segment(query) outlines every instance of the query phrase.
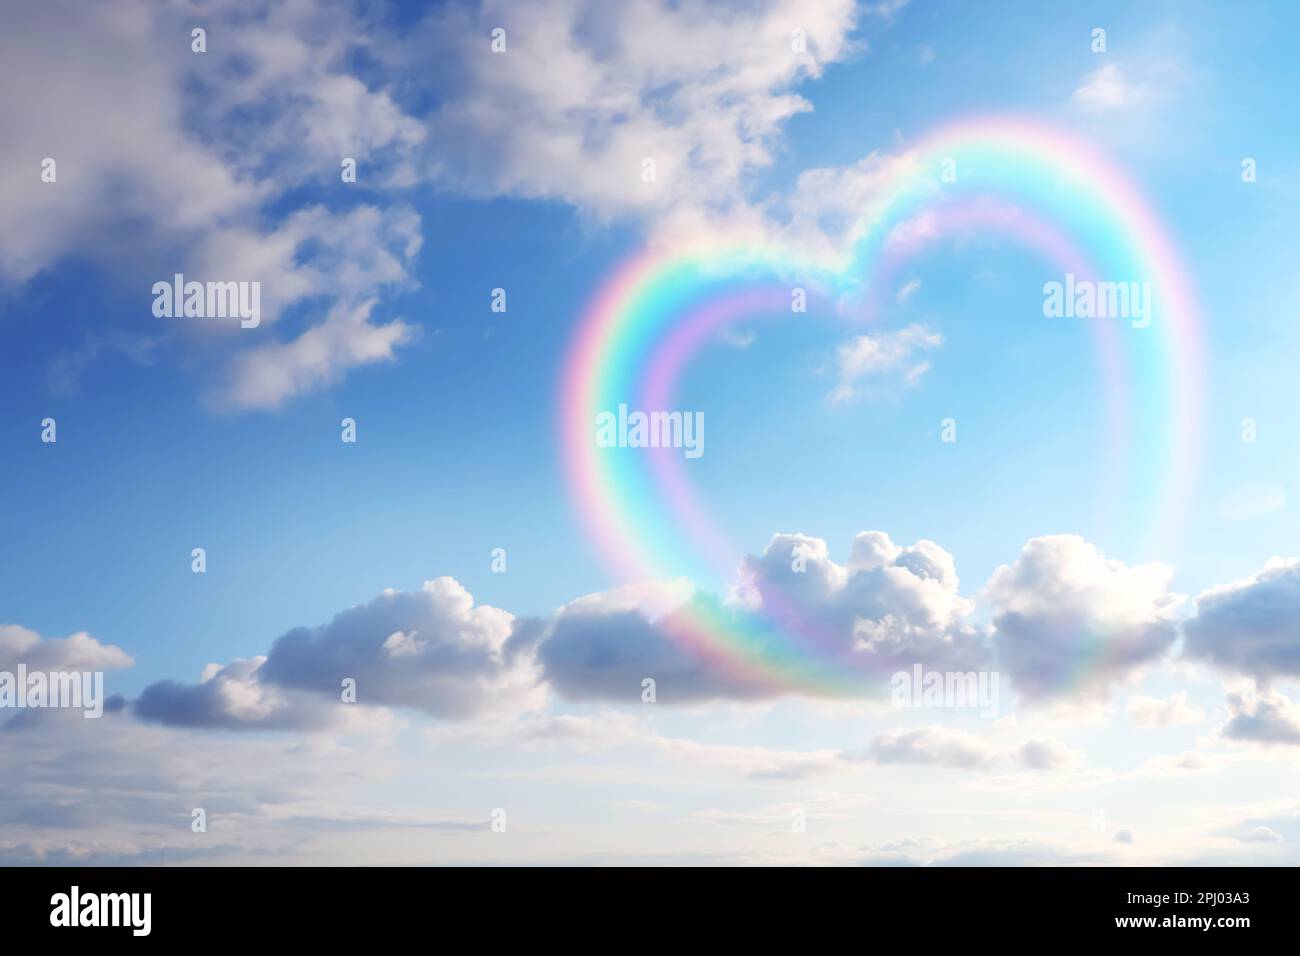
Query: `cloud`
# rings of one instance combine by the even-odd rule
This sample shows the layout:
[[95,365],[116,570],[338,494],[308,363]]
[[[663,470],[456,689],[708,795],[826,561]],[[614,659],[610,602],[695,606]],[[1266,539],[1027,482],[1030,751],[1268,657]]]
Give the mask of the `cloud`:
[[1267,745],[1300,745],[1300,708],[1286,696],[1277,692],[1259,692],[1253,682],[1247,681],[1227,695],[1229,719],[1220,733],[1227,739]]
[[1280,843],[1284,842],[1283,837],[1276,831],[1266,826],[1257,826],[1237,838],[1243,842],[1252,843]]
[[[257,9],[228,1],[205,5],[201,19],[209,33],[207,53],[190,52],[190,32],[195,19],[186,6],[119,0],[89,12],[67,3],[31,4],[7,19],[0,45],[0,101],[9,135],[30,147],[0,156],[0,284],[18,285],[74,256],[98,265],[138,307],[138,315],[53,362],[54,383],[66,390],[89,362],[111,352],[154,354],[181,339],[203,347],[219,367],[229,351],[257,342],[228,372],[232,391],[219,402],[237,408],[269,408],[301,392],[337,381],[352,367],[391,357],[395,348],[411,340],[411,330],[398,322],[377,327],[355,316],[381,290],[410,285],[407,269],[419,247],[420,218],[407,206],[330,209],[285,197],[303,183],[338,183],[341,156],[362,162],[362,190],[413,180],[415,150],[427,134],[422,124],[402,113],[388,93],[349,74],[362,31],[344,3],[284,2]],[[206,334],[198,323],[152,317],[147,289],[179,272],[199,281],[261,282],[263,326],[256,332],[222,327],[223,335]],[[272,324],[296,306],[307,329],[284,344],[273,342]],[[46,156],[58,163],[55,183],[40,182],[41,162]],[[287,372],[269,382],[269,361],[285,361]],[[352,199],[341,192],[333,200],[346,207]]]
[[573,701],[602,700],[641,702],[645,678],[655,681],[656,702],[679,703],[711,699],[752,699],[773,695],[771,684],[721,667],[688,638],[693,629],[689,618],[696,595],[679,591],[671,609],[662,608],[665,592],[624,589],[583,597],[559,609],[538,644],[537,657],[548,683],[564,696]]
[[[396,774],[420,774],[420,767],[372,736],[353,743],[336,734],[297,737],[215,734],[142,723],[125,711],[107,712],[99,720],[33,720],[21,734],[0,733],[0,762],[24,769],[7,782],[5,799],[0,806],[0,861],[7,865],[133,865],[228,859],[266,863],[283,860],[301,863],[316,860],[333,845],[338,858],[355,863],[369,859],[387,830],[400,831],[405,842],[422,841],[424,857],[463,843],[471,830],[487,833],[488,814],[455,813],[439,795],[445,782],[432,774],[411,784],[419,799],[410,799],[391,786]],[[190,828],[196,807],[205,810],[207,831],[198,834]],[[334,841],[351,833],[358,834],[343,851]],[[391,861],[400,851],[378,850]]]
[[[1000,764],[1010,763],[1031,771],[1056,771],[1066,769],[1078,763],[1078,754],[1058,740],[1047,738],[1029,739],[1007,750],[970,733],[937,725],[929,725],[914,729],[884,731],[873,736],[864,750],[853,758],[883,765],[904,764],[944,767],[967,770],[989,770]],[[1017,781],[1012,786],[1023,790],[1023,785]]]
[[918,384],[921,377],[929,368],[929,361],[915,358],[915,353],[937,348],[943,344],[942,336],[927,329],[923,325],[914,324],[898,331],[856,336],[839,346],[835,355],[840,381],[830,396],[832,403],[839,404],[853,399],[858,393],[858,383],[864,378],[899,371],[905,384],[911,386]]
[[[552,0],[524,5],[488,1],[476,12],[456,4],[431,15],[419,28],[413,49],[441,64],[451,86],[428,121],[432,141],[440,145],[433,157],[433,177],[470,193],[561,200],[600,220],[631,215],[661,224],[675,218],[679,234],[692,232],[702,221],[752,218],[745,190],[751,175],[771,163],[773,142],[788,118],[812,108],[793,89],[854,50],[848,38],[858,13],[852,0],[764,0],[744,6],[642,0],[609,5],[591,0]],[[506,51],[492,54],[488,38],[498,26],[506,31]],[[646,182],[644,161],[654,162],[654,181]]]
[[901,287],[896,295],[896,301],[901,304],[905,302],[917,291],[921,288],[921,280],[917,279],[912,279],[907,282]]
[[1130,679],[1144,667],[1166,655],[1177,635],[1170,614],[1181,599],[1168,591],[1173,570],[1158,563],[1132,567],[1104,556],[1095,546],[1074,535],[1055,535],[1030,539],[1015,562],[996,569],[984,591],[994,615],[995,643],[1000,666],[1010,674],[1017,692],[1029,702],[1066,698],[1092,700],[1106,696],[1110,685]]
[[134,664],[132,657],[117,645],[103,644],[85,632],[77,632],[65,638],[44,638],[35,631],[16,625],[0,625],[0,670],[14,671],[20,662],[30,671],[99,671],[128,668]]
[[[539,707],[545,698],[531,656],[510,644],[516,621],[508,612],[486,605],[475,605],[472,597],[455,579],[444,577],[429,581],[417,592],[386,591],[369,603],[345,610],[324,626],[293,629],[276,640],[265,658],[210,666],[197,686],[164,681],[145,688],[135,708],[142,718],[175,725],[276,729],[320,729],[337,723],[343,711],[359,706],[408,708],[436,718],[463,719],[497,713],[518,713]],[[356,704],[342,702],[343,680],[355,680]]]
[[1045,738],[1028,740],[1017,749],[1015,756],[1018,761],[1026,770],[1057,770],[1066,768],[1077,762],[1077,754],[1058,740]]
[[384,715],[372,709],[344,704],[340,694],[332,701],[320,695],[278,687],[263,680],[261,672],[265,656],[249,660],[237,660],[225,665],[209,664],[197,685],[165,680],[148,685],[135,702],[134,711],[141,719],[179,727],[240,730],[245,729],[304,731],[386,729],[389,725]]
[[1200,722],[1205,716],[1203,712],[1189,703],[1187,691],[1178,691],[1165,698],[1159,698],[1140,695],[1135,695],[1129,698],[1125,710],[1128,719],[1138,727],[1151,727],[1176,726]]
[[[190,52],[190,6],[121,0],[86,17],[66,3],[33,4],[7,22],[0,53],[0,95],[14,142],[37,144],[36,155],[11,150],[0,161],[0,283],[19,284],[74,257],[86,257],[141,302],[139,316],[117,330],[141,341],[83,348],[53,361],[61,388],[98,356],[201,347],[213,405],[234,410],[268,409],[333,384],[357,367],[394,360],[417,333],[403,320],[376,321],[383,294],[411,286],[421,220],[393,191],[430,182],[469,196],[560,200],[594,221],[636,220],[658,241],[718,235],[794,239],[827,246],[825,216],[859,227],[871,204],[853,205],[843,189],[817,199],[819,185],[854,183],[860,194],[894,161],[871,158],[849,169],[802,176],[794,197],[755,198],[755,177],[773,162],[786,122],[812,106],[796,89],[862,48],[850,36],[862,15],[890,19],[902,5],[894,1],[861,8],[851,0],[767,0],[728,6],[648,0],[611,5],[589,0],[441,5],[418,24],[397,29],[341,0],[295,0],[253,7],[228,0],[203,5],[208,52]],[[143,289],[178,272],[197,280],[261,282],[264,320],[257,333],[207,335],[193,322],[153,319]],[[39,184],[40,160],[48,154],[61,165],[57,184]],[[342,157],[358,161],[358,182],[344,185],[338,178]],[[506,29],[506,51],[493,54],[489,34]],[[277,335],[276,322],[292,312],[293,335]],[[770,216],[782,205],[792,214],[784,226]]]
[[913,764],[948,767],[962,769],[982,769],[990,767],[997,758],[997,752],[978,737],[938,726],[929,726],[912,730],[884,732],[873,737],[866,748],[865,756],[879,764]]
[[752,330],[736,330],[729,328],[724,328],[719,334],[719,338],[723,343],[742,350],[750,347],[757,340],[757,333]]
[[[786,640],[780,629],[792,627],[820,635],[828,677],[858,672],[863,694],[886,693],[888,675],[919,662],[935,669],[972,671],[988,660],[979,632],[967,620],[973,605],[958,594],[958,580],[951,556],[931,541],[900,549],[883,532],[865,532],[856,537],[847,566],[831,561],[825,541],[799,534],[775,534],[762,555],[744,558],[732,605],[723,605],[706,595],[694,594],[667,608],[660,592],[658,610],[648,612],[634,591],[589,596],[561,608],[539,641],[538,656],[548,682],[569,699],[638,701],[644,678],[654,678],[659,702],[685,702],[709,699],[755,699],[788,693],[792,689],[728,664],[698,640],[700,613],[751,635],[756,644],[778,652]],[[802,555],[803,571],[795,571],[796,555]],[[773,633],[773,613],[781,622]]]
[[1132,831],[1127,830],[1120,830],[1115,833],[1114,840],[1119,843],[1132,845],[1135,841]]
[[395,359],[396,348],[415,339],[417,329],[400,320],[379,324],[370,321],[377,300],[371,299],[356,303],[340,303],[333,307],[323,322],[308,329],[290,341],[273,343],[243,351],[232,361],[227,382],[213,397],[218,405],[237,409],[276,408],[291,397],[336,383],[351,368]]
[[1300,676],[1300,559],[1275,558],[1269,560],[1261,570],[1250,577],[1207,590],[1196,597],[1196,614],[1184,624],[1185,654],[1192,658],[1208,661],[1233,672],[1251,676],[1264,683],[1279,676]]
[[954,846],[946,854],[930,861],[928,865],[939,866],[1068,866],[1093,864],[1105,860],[1094,851],[1072,848],[1052,843],[1029,840],[995,840],[976,840]]
[[589,715],[561,714],[525,719],[501,729],[492,744],[508,743],[520,739],[544,745],[562,745],[567,749],[588,750],[631,746],[656,752],[672,761],[760,780],[802,780],[824,775],[854,771],[858,769],[850,756],[833,748],[809,751],[787,750],[763,746],[707,743],[686,738],[665,736],[656,732],[647,719],[634,717],[624,710]]
[[1134,105],[1144,98],[1144,91],[1130,82],[1117,64],[1108,63],[1087,75],[1082,83],[1072,94],[1071,101],[1084,112],[1098,113]]

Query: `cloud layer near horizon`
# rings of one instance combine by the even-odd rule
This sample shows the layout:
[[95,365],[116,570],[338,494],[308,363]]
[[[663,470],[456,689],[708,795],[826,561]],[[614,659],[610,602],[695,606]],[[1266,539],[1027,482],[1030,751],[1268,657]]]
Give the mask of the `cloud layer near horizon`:
[[[162,680],[144,689],[135,710],[145,720],[191,727],[322,729],[346,722],[341,687],[355,681],[357,707],[403,709],[448,721],[542,710],[551,691],[567,700],[640,704],[646,678],[654,679],[656,700],[664,704],[768,700],[788,695],[883,701],[889,697],[891,675],[915,667],[944,672],[998,671],[1023,705],[1098,701],[1170,655],[1179,631],[1172,615],[1181,598],[1168,592],[1169,570],[1161,566],[1127,567],[1075,535],[1032,538],[1014,561],[997,569],[976,599],[961,596],[953,556],[929,540],[901,548],[881,531],[858,534],[844,564],[831,559],[825,541],[802,534],[776,534],[761,554],[744,557],[732,594],[725,601],[699,592],[687,581],[621,588],[577,598],[544,619],[520,618],[503,609],[481,605],[452,577],[433,579],[417,592],[388,591],[318,627],[297,627],[276,639],[264,657],[207,666],[198,684]],[[756,637],[752,647],[812,646],[794,662],[795,680],[699,639],[700,611]],[[1198,715],[1184,703],[1174,712],[1162,701],[1142,697],[1129,710],[1143,727],[1184,723]],[[1194,657],[1222,599],[1202,596],[1202,614],[1188,620],[1188,655]],[[1255,585],[1238,583],[1212,593],[1245,601]],[[1268,607],[1288,611],[1270,598],[1251,617],[1263,629]],[[819,674],[857,674],[856,682],[802,679]],[[976,624],[978,604],[987,607],[992,626]],[[1261,575],[1272,582],[1281,566],[1271,564]]]

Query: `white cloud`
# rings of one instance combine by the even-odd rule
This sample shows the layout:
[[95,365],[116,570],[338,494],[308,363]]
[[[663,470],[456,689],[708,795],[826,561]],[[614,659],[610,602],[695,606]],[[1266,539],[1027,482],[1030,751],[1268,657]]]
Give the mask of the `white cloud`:
[[1081,109],[1087,112],[1097,113],[1134,105],[1144,99],[1144,91],[1130,82],[1117,64],[1109,63],[1087,75],[1082,83],[1072,94],[1072,102]]
[[[637,591],[588,596],[563,607],[539,637],[538,656],[550,684],[570,699],[640,701],[642,678],[655,678],[659,702],[687,702],[718,698],[757,699],[792,693],[792,687],[722,665],[709,650],[686,638],[699,626],[691,624],[692,603],[703,602],[714,615],[735,615],[732,625],[764,633],[773,626],[765,614],[786,622],[793,613],[808,632],[819,634],[826,676],[857,676],[863,696],[886,696],[890,674],[919,662],[934,669],[966,671],[979,668],[988,659],[981,635],[968,619],[974,605],[960,596],[953,557],[933,542],[923,541],[902,549],[881,532],[863,532],[855,538],[847,565],[832,561],[825,541],[800,534],[775,534],[762,555],[744,557],[731,607],[720,607],[706,594],[681,597],[671,606],[660,597],[653,612]],[[794,569],[796,555],[802,555],[802,571]]]
[[[292,0],[257,10],[231,1],[204,5],[201,19],[210,33],[208,53],[191,53],[189,33],[195,19],[187,5],[120,0],[87,11],[68,3],[31,4],[12,12],[0,37],[0,99],[9,136],[28,147],[0,156],[0,283],[19,284],[75,255],[99,265],[122,296],[138,301],[140,320],[128,333],[156,345],[158,337],[188,339],[214,351],[219,363],[229,349],[254,342],[293,370],[273,385],[260,388],[236,366],[232,391],[218,400],[233,407],[268,407],[309,388],[336,381],[351,367],[391,355],[410,336],[402,326],[339,321],[382,289],[410,283],[407,268],[419,245],[419,218],[407,207],[334,212],[315,206],[270,215],[269,207],[306,180],[338,184],[342,155],[362,161],[362,183],[374,187],[412,178],[414,151],[427,133],[419,122],[403,115],[385,90],[369,88],[348,71],[348,53],[362,35],[346,5]],[[197,325],[151,317],[149,286],[180,271],[192,280],[261,282],[264,326],[255,333],[207,335]],[[302,304],[327,316],[281,350],[268,342],[272,325],[289,307]],[[53,373],[63,389],[103,349],[83,349],[55,360]],[[39,177],[44,156],[57,162],[57,182],[42,183]],[[136,350],[120,331],[111,339],[119,352]],[[138,329],[148,321],[166,323],[143,336]]]
[[[184,726],[323,729],[349,721],[345,712],[364,707],[404,707],[438,718],[458,719],[502,713],[521,713],[540,707],[546,698],[530,653],[510,643],[515,631],[515,618],[507,612],[487,605],[475,605],[472,597],[455,579],[444,577],[429,581],[417,592],[386,591],[370,602],[341,612],[324,626],[293,629],[276,640],[266,656],[222,666],[211,665],[197,686],[165,681],[149,685],[136,703],[136,712],[145,719]],[[356,703],[344,702],[342,692],[344,680],[355,682]]]
[[370,320],[377,301],[371,299],[356,303],[340,302],[330,309],[325,321],[308,329],[292,340],[268,344],[243,351],[236,355],[229,370],[228,380],[214,396],[216,405],[238,409],[275,408],[293,396],[334,384],[352,367],[394,360],[397,347],[412,340],[417,334],[414,327],[400,320],[377,324]]
[[77,632],[65,638],[44,638],[35,631],[16,625],[0,625],[0,670],[14,670],[20,662],[32,671],[95,671],[127,668],[133,665],[133,658],[117,645],[103,644],[85,632]]
[[[560,199],[598,218],[635,215],[661,223],[676,219],[679,231],[694,231],[702,220],[752,217],[745,191],[750,175],[771,163],[773,141],[788,118],[812,108],[793,88],[851,52],[848,36],[858,14],[851,0],[763,0],[746,6],[637,0],[613,5],[586,0],[556,0],[522,5],[488,1],[474,14],[456,6],[434,14],[421,28],[419,46],[431,56],[452,65],[460,83],[428,122],[438,144],[433,174],[460,188],[484,194]],[[507,31],[507,52],[492,55],[486,39],[498,25]],[[643,182],[643,160],[655,161],[655,182]],[[794,50],[794,30],[804,31],[806,51]],[[465,42],[465,37],[483,37],[483,43]]]
[[1229,719],[1220,732],[1228,739],[1266,745],[1300,745],[1300,706],[1281,693],[1258,690],[1253,681],[1246,680],[1228,693],[1227,700]]
[[929,366],[929,361],[917,357],[916,353],[937,348],[943,344],[942,336],[914,323],[901,330],[856,336],[838,347],[836,357],[840,381],[829,397],[836,404],[848,401],[857,396],[863,379],[895,372],[900,373],[904,382],[910,386],[916,385]]
[[1275,677],[1300,675],[1300,559],[1274,557],[1258,572],[1248,578],[1209,589],[1196,597],[1196,614],[1184,624],[1185,654],[1192,658],[1209,661],[1232,672],[1252,676],[1263,682]]
[[1095,546],[1074,535],[1055,535],[1030,539],[1014,563],[997,568],[985,589],[994,614],[995,640],[1000,666],[1010,674],[1018,694],[1032,702],[1058,697],[1092,699],[1104,698],[1113,683],[1125,681],[1168,652],[1177,635],[1170,615],[1181,598],[1168,592],[1173,570],[1158,563],[1132,567],[1104,556]]

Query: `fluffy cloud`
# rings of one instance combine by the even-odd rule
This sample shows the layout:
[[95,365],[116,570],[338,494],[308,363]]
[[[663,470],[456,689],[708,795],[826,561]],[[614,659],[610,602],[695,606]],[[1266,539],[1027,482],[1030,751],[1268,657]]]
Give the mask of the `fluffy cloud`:
[[708,601],[683,581],[669,586],[625,588],[582,597],[562,607],[544,629],[537,632],[537,656],[548,683],[568,699],[640,702],[645,678],[655,680],[656,701],[677,703],[716,698],[757,698],[774,692],[770,684],[721,667],[689,637],[692,627],[688,619],[695,601]]
[[[173,725],[313,729],[332,725],[345,719],[342,712],[358,706],[403,707],[441,718],[460,719],[501,712],[514,713],[540,706],[544,698],[531,657],[509,644],[516,621],[509,613],[487,605],[475,605],[472,597],[456,580],[446,577],[428,581],[419,592],[386,591],[367,604],[348,609],[320,628],[296,628],[276,640],[266,657],[219,667],[211,665],[197,686],[165,682],[148,686],[135,706],[140,717]],[[356,705],[342,702],[342,684],[348,677],[356,682]]]
[[[458,5],[434,14],[418,31],[420,54],[443,64],[453,88],[428,123],[439,144],[434,175],[461,188],[484,194],[561,199],[598,218],[629,215],[678,220],[684,230],[694,230],[705,219],[751,216],[744,191],[749,175],[772,162],[772,141],[788,118],[811,108],[793,89],[851,51],[848,35],[858,14],[853,0],[763,0],[747,5],[638,0],[612,5],[591,0],[558,0],[522,5],[490,0],[473,13]],[[497,26],[506,30],[506,53],[491,53],[488,37]],[[655,161],[655,181],[643,181],[643,160]]]
[[[117,0],[87,10],[73,3],[33,4],[11,12],[0,40],[0,98],[9,136],[29,150],[6,150],[0,161],[0,283],[18,284],[74,255],[96,262],[138,302],[140,319],[114,335],[115,349],[132,354],[140,349],[122,335],[156,346],[159,338],[200,341],[224,364],[227,351],[255,341],[254,352],[238,359],[218,400],[234,407],[272,407],[292,395],[336,381],[351,367],[385,359],[412,336],[404,325],[372,325],[365,304],[384,288],[409,283],[407,268],[419,245],[419,219],[409,207],[269,210],[309,176],[338,183],[340,156],[375,160],[363,173],[371,186],[411,178],[413,151],[426,136],[422,125],[402,113],[383,89],[373,90],[348,72],[349,56],[361,32],[345,6],[292,1],[257,9],[231,2],[204,4],[198,14],[187,5]],[[203,337],[196,326],[152,318],[148,288],[180,271],[192,279],[261,282],[264,329]],[[326,316],[286,343],[270,343],[272,323],[294,306],[319,310]],[[101,350],[90,342],[53,361],[60,383]],[[207,53],[190,52],[190,29],[200,21],[209,32]],[[41,162],[48,157],[57,162],[57,181],[41,182]],[[283,360],[290,372],[267,382],[266,362]]]
[[951,555],[930,541],[904,548],[897,546],[881,531],[857,535],[847,565],[832,561],[825,541],[799,534],[775,534],[762,555],[745,557],[732,604],[725,606],[699,593],[670,608],[649,611],[625,592],[620,596],[592,596],[563,607],[540,639],[538,657],[549,683],[570,699],[639,700],[643,678],[654,678],[659,701],[683,702],[715,698],[753,699],[792,691],[717,654],[696,638],[700,614],[723,622],[773,653],[788,651],[790,641],[815,641],[820,645],[811,662],[825,678],[857,675],[859,693],[886,695],[889,675],[919,663],[931,669],[970,671],[988,662],[981,634],[967,620],[973,605],[958,594],[958,581]]
[[382,729],[388,726],[385,714],[370,708],[345,705],[338,696],[332,701],[320,695],[282,688],[261,679],[265,656],[249,660],[236,660],[224,666],[212,664],[205,668],[199,683],[194,685],[168,680],[149,684],[135,703],[135,712],[141,719],[182,727],[225,729],[296,730],[301,731]]
[[1283,694],[1276,692],[1259,692],[1252,682],[1248,681],[1229,692],[1227,699],[1229,719],[1221,731],[1224,737],[1235,740],[1268,745],[1276,744],[1291,745],[1300,744],[1300,707]]
[[[0,283],[19,283],[74,256],[89,258],[140,300],[140,319],[114,331],[141,340],[113,346],[128,355],[198,344],[212,355],[215,405],[237,409],[272,409],[300,394],[331,385],[358,366],[392,360],[416,332],[402,320],[375,321],[376,299],[409,283],[421,221],[391,191],[431,181],[471,195],[561,200],[594,219],[632,218],[647,224],[653,242],[725,234],[829,245],[835,217],[857,228],[868,214],[875,175],[896,162],[873,157],[847,170],[811,171],[790,197],[755,198],[754,175],[771,164],[785,122],[812,107],[796,89],[859,48],[849,37],[861,16],[892,17],[848,0],[760,0],[742,5],[640,0],[612,5],[589,0],[443,5],[400,35],[343,0],[291,0],[263,5],[115,0],[87,14],[73,3],[29,4],[9,18],[0,41],[0,97],[11,138],[32,148],[0,156]],[[179,271],[194,279],[262,282],[264,327],[255,333],[203,335],[189,323],[152,321],[142,289]],[[97,338],[51,360],[61,385],[105,350]],[[207,53],[190,52],[190,29],[199,22],[208,30]],[[342,156],[360,164],[356,185],[338,184]],[[58,183],[40,183],[40,161],[48,155],[59,163]],[[493,53],[488,40],[497,26],[506,29],[506,52]],[[276,320],[296,310],[294,333],[276,335]],[[299,198],[329,185],[329,208]],[[653,181],[645,181],[645,159],[655,162]]]
[[324,321],[286,342],[278,342],[242,351],[231,364],[227,381],[213,397],[218,405],[235,408],[273,408],[295,395],[335,383],[352,367],[392,360],[398,347],[412,340],[417,332],[412,326],[400,320],[379,324],[372,322],[370,318],[377,301],[371,299],[356,303],[342,302],[332,308]]
[[1248,578],[1207,590],[1196,598],[1196,614],[1184,624],[1185,652],[1190,657],[1206,660],[1234,672],[1251,676],[1264,683],[1277,676],[1300,676],[1300,559],[1272,558],[1260,571]]
[[1030,539],[1015,562],[997,568],[985,589],[994,614],[995,642],[1000,666],[1009,673],[1020,696],[1032,702],[1054,697],[1093,698],[1104,696],[1113,683],[1124,681],[1168,652],[1177,635],[1170,614],[1180,599],[1168,592],[1172,569],[1156,563],[1130,568],[1119,561],[1106,558],[1095,546],[1074,535],[1056,535]]
[[0,670],[14,670],[20,662],[33,671],[97,671],[127,668],[133,666],[133,658],[118,646],[102,644],[86,632],[77,632],[65,638],[43,638],[35,631],[16,625],[0,625]]
[[983,637],[969,621],[975,603],[959,594],[959,581],[952,556],[936,543],[924,539],[908,547],[897,546],[884,531],[867,531],[854,537],[847,563],[841,565],[832,560],[825,540],[800,534],[776,534],[760,556],[749,556],[743,561],[737,595],[743,605],[781,617],[790,616],[803,627],[832,641],[831,652],[845,662],[876,675],[887,675],[920,663],[931,670],[977,671],[988,659]]

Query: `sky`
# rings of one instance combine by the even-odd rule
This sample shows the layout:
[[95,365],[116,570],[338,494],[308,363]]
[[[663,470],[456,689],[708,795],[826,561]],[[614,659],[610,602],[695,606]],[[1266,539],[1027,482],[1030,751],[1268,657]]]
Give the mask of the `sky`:
[[[103,672],[109,704],[96,720],[72,709],[0,709],[0,758],[15,782],[0,799],[0,861],[11,864],[118,863],[1282,864],[1300,862],[1300,808],[1293,796],[1300,741],[1300,549],[1296,548],[1295,297],[1300,160],[1293,4],[783,0],[380,4],[111,1],[6,5],[0,57],[0,670]],[[595,417],[622,404],[703,423],[700,448],[606,447]],[[183,281],[257,283],[257,316],[166,314],[154,285]],[[1047,287],[1079,280],[1150,289],[1151,315],[1048,315]],[[973,674],[996,690],[991,706],[899,700],[896,675]]]

